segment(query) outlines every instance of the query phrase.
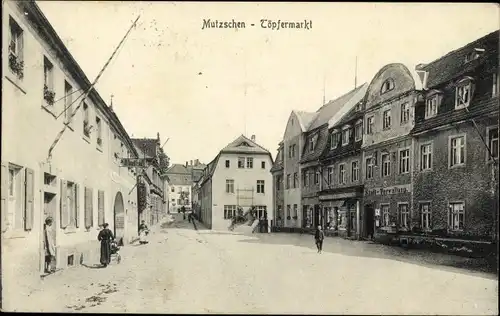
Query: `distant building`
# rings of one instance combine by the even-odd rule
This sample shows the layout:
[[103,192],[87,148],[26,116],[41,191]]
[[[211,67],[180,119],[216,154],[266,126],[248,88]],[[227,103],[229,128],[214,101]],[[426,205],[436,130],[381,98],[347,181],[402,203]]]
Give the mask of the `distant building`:
[[138,196],[139,222],[143,220],[149,225],[155,225],[166,213],[166,204],[164,198],[165,190],[163,181],[161,178],[162,169],[160,136],[158,132],[157,138],[136,138],[132,139],[140,158],[144,161],[144,167],[143,172],[138,175]]
[[186,210],[192,210],[194,206],[193,202],[198,203],[197,196],[193,197],[193,187],[200,179],[203,173],[203,169],[207,166],[197,160],[184,163],[186,165],[178,164],[174,164],[167,170],[163,176],[163,181],[164,181],[167,194],[167,207],[169,212],[177,212],[183,205]]
[[221,150],[212,162],[205,168],[199,190],[199,198],[201,202],[201,221],[209,228],[219,230],[225,230],[230,226],[232,218],[236,215],[239,208],[245,212],[252,207],[256,208],[258,217],[267,219],[269,221],[273,218],[274,214],[272,199],[272,176],[270,172],[273,162],[270,152],[256,143],[253,135],[251,139],[241,135]]

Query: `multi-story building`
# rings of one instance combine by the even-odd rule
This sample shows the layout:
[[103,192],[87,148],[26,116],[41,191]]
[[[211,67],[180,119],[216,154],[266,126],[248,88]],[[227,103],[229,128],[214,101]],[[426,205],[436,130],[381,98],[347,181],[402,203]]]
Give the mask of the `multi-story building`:
[[168,158],[161,149],[160,136],[157,132],[157,138],[136,138],[132,139],[138,153],[143,166],[142,171],[139,175],[138,182],[138,208],[139,214],[138,223],[143,220],[149,225],[154,225],[159,222],[166,212],[166,206],[164,182],[161,177],[162,171],[168,167]]
[[374,221],[376,228],[376,233],[384,234],[390,232],[402,231],[410,229],[410,211],[412,207],[412,175],[414,151],[409,133],[414,125],[414,109],[422,100],[422,84],[420,78],[414,69],[401,64],[389,64],[382,68],[371,81],[367,91],[364,116],[365,128],[362,146],[362,175],[364,183],[364,209],[363,213],[367,219],[375,219],[372,223],[366,222],[370,227]]
[[[107,222],[118,238],[128,241],[136,236],[137,193],[135,189],[136,175],[134,169],[121,166],[120,157],[137,157],[137,153],[130,138],[116,115],[95,90],[91,91],[85,100],[77,99],[92,85],[37,5],[34,1],[6,1],[2,11],[3,54],[2,81],[2,159],[1,163],[2,265],[3,307],[9,309],[18,302],[10,301],[9,293],[23,294],[23,288],[37,281],[44,272],[44,225],[46,218],[52,217],[56,250],[56,269],[66,269],[82,262],[97,263],[99,256],[99,245],[96,237],[101,224]],[[66,125],[65,133],[59,134]]]
[[451,236],[458,238],[485,239],[490,240],[495,236],[498,212],[498,129],[499,89],[498,56],[499,32],[495,31],[428,64],[420,65],[417,69],[424,79],[425,101],[416,108],[416,124],[412,131],[415,155],[413,184],[414,188],[412,226],[414,230],[432,235]]
[[201,218],[204,224],[210,229],[225,230],[230,226],[232,219],[240,208],[244,213],[255,206],[258,218],[263,218],[269,221],[274,217],[274,213],[272,201],[272,175],[270,171],[273,161],[270,152],[256,143],[254,135],[250,139],[241,135],[221,150],[214,160],[206,167],[202,182],[200,183],[201,201]]
[[329,144],[329,125],[334,124],[360,100],[364,97],[367,85],[364,84],[326,104],[319,109],[316,116],[310,125],[305,135],[306,140],[302,152],[302,157],[300,161],[302,190],[302,228],[314,228],[319,225],[325,227],[329,221],[329,217],[324,208],[321,208],[319,197],[324,185],[322,166],[319,159]]
[[[301,216],[298,215],[301,208],[301,195],[300,176],[301,172],[300,165],[300,161],[305,141],[305,133],[318,113],[313,113],[297,111],[292,111],[289,117],[288,121],[280,147],[281,149],[282,160],[283,176],[284,185],[283,196],[283,206],[277,210],[285,213],[281,221],[285,227],[301,227]],[[282,168],[277,165],[277,169]]]
[[275,211],[272,226],[280,227],[284,226],[285,217],[284,208],[284,171],[284,146],[283,142],[280,142],[279,145],[276,158],[271,170],[270,170],[273,176],[273,206]]
[[195,192],[196,185],[199,181],[203,173],[203,171],[206,166],[197,159],[185,163],[185,165],[179,164],[174,164],[167,170],[163,176],[163,181],[164,179],[167,195],[167,203],[169,212],[178,212],[182,206],[187,210],[192,210],[199,205],[198,196]]
[[359,207],[362,203],[363,191],[363,182],[361,178],[361,147],[363,135],[363,104],[368,86],[368,84],[364,84],[351,93],[349,98],[344,99],[342,115],[332,118],[328,123],[328,142],[320,157],[322,175],[320,180],[322,184],[319,194],[320,210],[312,219],[315,224],[321,224],[328,232],[345,237],[356,237],[359,230],[357,225],[360,221]]

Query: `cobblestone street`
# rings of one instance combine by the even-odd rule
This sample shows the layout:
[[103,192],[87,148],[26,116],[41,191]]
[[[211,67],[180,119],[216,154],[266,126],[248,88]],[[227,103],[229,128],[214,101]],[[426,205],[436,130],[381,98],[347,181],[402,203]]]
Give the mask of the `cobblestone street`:
[[[29,307],[30,311],[57,312],[131,312],[154,313],[275,313],[422,314],[497,314],[497,279],[489,274],[431,264],[424,260],[419,264],[397,260],[380,246],[342,240],[338,238],[326,240],[324,253],[320,255],[315,252],[311,236],[278,234],[246,236],[240,233],[218,232],[201,229],[197,231],[179,215],[175,215],[178,221],[157,229],[151,234],[150,243],[142,246],[132,245],[122,248],[122,262],[105,268],[80,267],[46,278],[41,289],[31,294]],[[20,304],[16,311],[28,311],[28,306]]]

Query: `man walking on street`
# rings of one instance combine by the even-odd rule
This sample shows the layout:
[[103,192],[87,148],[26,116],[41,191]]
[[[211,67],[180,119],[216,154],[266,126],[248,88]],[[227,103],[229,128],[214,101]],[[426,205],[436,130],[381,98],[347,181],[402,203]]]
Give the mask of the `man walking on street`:
[[324,233],[322,229],[321,225],[318,225],[317,229],[315,233],[315,240],[318,251],[318,253],[320,253],[321,255],[324,237]]

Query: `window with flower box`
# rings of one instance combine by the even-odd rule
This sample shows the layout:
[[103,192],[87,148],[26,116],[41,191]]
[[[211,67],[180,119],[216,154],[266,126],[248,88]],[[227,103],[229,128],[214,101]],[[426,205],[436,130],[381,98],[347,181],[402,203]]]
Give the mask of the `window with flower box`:
[[20,79],[22,79],[24,75],[24,62],[23,55],[24,51],[23,30],[15,20],[11,17],[9,17],[9,27],[10,31],[9,46],[9,67],[14,74]]
[[44,58],[44,88],[43,95],[44,99],[48,105],[52,106],[54,104],[55,100],[55,95],[53,79],[53,75],[54,69],[53,65],[48,59],[45,55]]

